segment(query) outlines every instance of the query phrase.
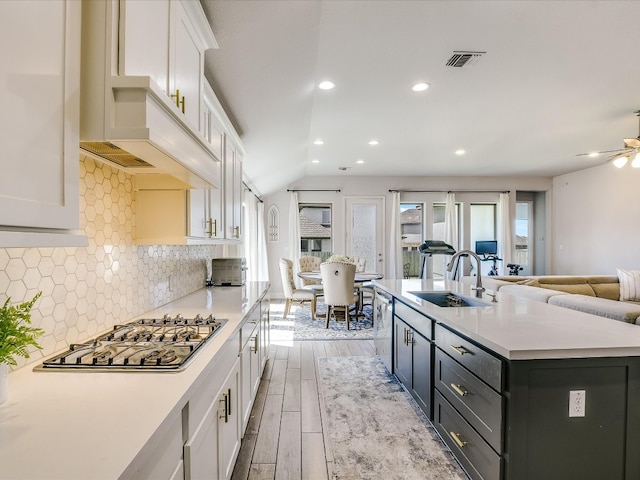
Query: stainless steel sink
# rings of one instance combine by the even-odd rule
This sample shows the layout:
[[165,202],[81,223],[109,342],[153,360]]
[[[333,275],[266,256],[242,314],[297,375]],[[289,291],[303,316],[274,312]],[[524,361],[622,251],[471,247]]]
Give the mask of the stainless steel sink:
[[461,295],[447,291],[409,291],[408,293],[433,304],[442,307],[482,307],[491,306],[491,303],[480,300],[476,298]]

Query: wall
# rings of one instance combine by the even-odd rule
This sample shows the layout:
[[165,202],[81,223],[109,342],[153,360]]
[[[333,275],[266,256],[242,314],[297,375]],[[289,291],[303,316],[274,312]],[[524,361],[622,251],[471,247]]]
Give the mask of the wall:
[[553,202],[552,269],[554,273],[573,274],[603,274],[616,275],[616,268],[640,270],[640,256],[638,252],[638,240],[640,236],[640,169],[634,169],[629,166],[619,169],[607,164],[553,178]]
[[135,222],[132,177],[124,172],[82,156],[80,162],[80,222],[89,239],[88,248],[12,248],[0,249],[0,302],[11,296],[11,304],[32,298],[38,291],[44,292],[32,311],[32,324],[47,331],[41,339],[42,350],[33,352],[29,360],[18,359],[19,367],[38,362],[67,347],[70,343],[83,341],[112,328],[114,324],[124,322],[203,287],[210,259],[220,255],[221,246],[137,246],[133,244]]
[[[342,254],[345,250],[344,208],[345,196],[385,196],[385,225],[391,225],[391,212],[392,196],[389,189],[410,190],[437,190],[446,192],[429,195],[444,203],[447,190],[474,190],[511,191],[512,210],[515,211],[515,192],[519,190],[532,191],[549,191],[552,187],[552,179],[544,177],[522,178],[494,177],[380,177],[345,175],[343,176],[322,176],[306,177],[265,198],[265,212],[274,204],[279,209],[279,242],[266,242],[269,255],[269,271],[272,282],[272,296],[276,297],[282,294],[278,262],[281,257],[289,257],[288,223],[290,194],[286,189],[322,189],[341,190],[341,192],[299,192],[299,202],[331,203],[333,214],[332,222],[333,252]],[[472,201],[497,201],[498,194],[477,194],[465,193],[456,195],[457,201],[467,202]],[[415,201],[425,194],[403,193],[402,201]],[[390,247],[388,237],[385,240],[386,248]],[[388,263],[385,268],[389,272]]]

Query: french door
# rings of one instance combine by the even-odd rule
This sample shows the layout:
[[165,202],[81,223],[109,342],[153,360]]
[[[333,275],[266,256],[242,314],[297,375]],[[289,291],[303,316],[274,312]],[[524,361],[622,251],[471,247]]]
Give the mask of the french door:
[[351,256],[357,256],[366,258],[366,271],[384,274],[384,258],[385,246],[384,241],[385,197],[345,197],[345,215],[346,255]]

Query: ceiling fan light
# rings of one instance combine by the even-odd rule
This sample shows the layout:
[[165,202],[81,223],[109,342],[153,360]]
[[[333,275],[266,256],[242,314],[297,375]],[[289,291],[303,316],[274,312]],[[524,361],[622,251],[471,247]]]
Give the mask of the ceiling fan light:
[[640,168],[640,152],[636,154],[636,155],[632,161],[631,163],[631,167],[636,168]]
[[626,165],[628,161],[628,157],[626,155],[623,155],[619,156],[613,160],[613,164],[618,168],[622,168]]

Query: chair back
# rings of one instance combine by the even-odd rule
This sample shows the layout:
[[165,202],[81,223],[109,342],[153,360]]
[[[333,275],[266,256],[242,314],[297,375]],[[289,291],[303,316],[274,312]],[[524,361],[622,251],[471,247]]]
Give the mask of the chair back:
[[354,303],[354,286],[355,272],[356,268],[354,264],[341,262],[325,262],[320,265],[320,268],[324,293],[325,304],[329,306],[348,306]]
[[[320,257],[312,256],[303,256],[299,258],[299,272],[316,272],[320,270],[320,265],[322,261]],[[303,279],[301,284],[306,285],[320,284],[322,282],[318,280]]]
[[292,298],[296,288],[293,277],[293,262],[289,259],[281,258],[279,262],[279,266],[284,295],[285,295],[285,298]]
[[364,257],[352,257],[356,266],[356,272],[365,272],[366,264],[366,258]]

